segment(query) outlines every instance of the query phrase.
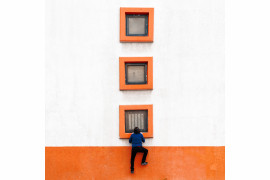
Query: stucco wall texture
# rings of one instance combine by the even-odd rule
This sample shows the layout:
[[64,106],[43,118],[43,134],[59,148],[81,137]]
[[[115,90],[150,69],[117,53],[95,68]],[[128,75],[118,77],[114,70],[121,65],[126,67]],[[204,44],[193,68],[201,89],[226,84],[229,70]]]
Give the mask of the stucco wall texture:
[[[225,146],[224,127],[224,0],[146,0],[127,1],[123,0],[100,0],[96,1],[82,0],[46,0],[46,146],[129,146],[128,139],[119,139],[119,105],[153,104],[153,127],[154,133],[153,138],[146,139],[146,146]],[[120,7],[154,7],[154,43],[119,43]],[[135,91],[119,91],[119,57],[146,57],[147,55],[153,57],[153,90]]]

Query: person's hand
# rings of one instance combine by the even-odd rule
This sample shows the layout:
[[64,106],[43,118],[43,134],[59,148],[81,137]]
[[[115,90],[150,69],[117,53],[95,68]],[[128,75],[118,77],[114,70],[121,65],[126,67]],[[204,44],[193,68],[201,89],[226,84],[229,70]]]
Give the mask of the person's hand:
[[144,134],[142,132],[139,133]]

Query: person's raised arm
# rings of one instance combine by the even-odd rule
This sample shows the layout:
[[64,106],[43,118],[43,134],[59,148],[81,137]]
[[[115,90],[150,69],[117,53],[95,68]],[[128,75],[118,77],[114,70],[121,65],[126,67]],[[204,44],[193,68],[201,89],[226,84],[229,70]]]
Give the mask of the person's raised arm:
[[141,134],[143,144],[145,141],[145,139],[142,133]]

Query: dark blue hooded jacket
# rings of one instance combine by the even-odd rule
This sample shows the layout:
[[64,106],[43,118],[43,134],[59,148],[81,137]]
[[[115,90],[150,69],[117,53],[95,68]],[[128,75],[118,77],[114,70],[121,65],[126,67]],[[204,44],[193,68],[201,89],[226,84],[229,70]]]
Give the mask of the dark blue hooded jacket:
[[136,134],[134,133],[130,136],[129,141],[129,143],[132,143],[132,147],[135,147],[142,146],[142,142],[145,142],[145,139],[141,133]]

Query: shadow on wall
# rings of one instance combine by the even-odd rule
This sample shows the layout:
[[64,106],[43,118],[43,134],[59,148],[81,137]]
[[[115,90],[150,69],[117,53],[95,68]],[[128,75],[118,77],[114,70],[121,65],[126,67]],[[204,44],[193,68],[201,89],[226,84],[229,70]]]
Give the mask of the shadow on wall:
[[133,100],[137,101],[140,100],[146,101],[144,100],[150,100],[151,98],[152,93],[153,95],[153,90],[142,90],[144,91],[138,90],[128,90],[126,91],[121,91],[122,96],[124,96],[121,98]]
[[145,53],[150,52],[152,51],[153,43],[121,43],[121,52],[125,53],[129,52],[127,53],[132,52],[136,52]]

